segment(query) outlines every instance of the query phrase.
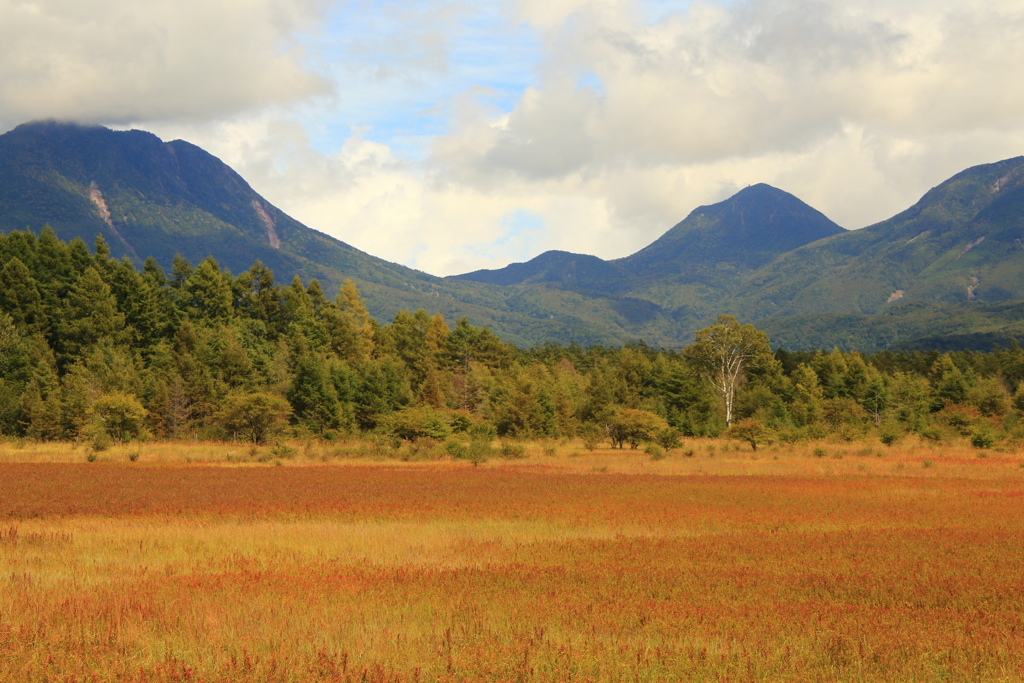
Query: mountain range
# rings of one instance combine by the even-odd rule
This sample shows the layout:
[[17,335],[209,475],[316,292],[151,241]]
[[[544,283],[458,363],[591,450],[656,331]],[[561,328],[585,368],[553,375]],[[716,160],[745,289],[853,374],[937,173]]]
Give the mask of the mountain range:
[[523,345],[547,342],[616,344],[637,338],[655,346],[680,347],[690,342],[693,332],[725,312],[766,329],[774,344],[792,348],[843,346],[867,351],[896,347],[988,347],[1024,333],[1024,157],[967,169],[929,191],[914,206],[876,225],[848,232],[795,196],[765,184],[749,186],[723,202],[697,208],[648,247],[623,258],[606,261],[590,255],[551,251],[505,268],[441,278],[380,259],[299,223],[269,203],[223,162],[192,144],[178,140],[167,143],[149,133],[49,121],[24,124],[0,136],[0,232],[51,227],[62,240],[105,238],[114,254],[140,264],[150,254],[167,269],[177,252],[195,263],[210,255],[235,274],[259,260],[270,267],[280,281],[319,279],[329,293],[348,277],[357,283],[373,316],[389,321],[398,310],[420,308],[490,327],[508,341]]

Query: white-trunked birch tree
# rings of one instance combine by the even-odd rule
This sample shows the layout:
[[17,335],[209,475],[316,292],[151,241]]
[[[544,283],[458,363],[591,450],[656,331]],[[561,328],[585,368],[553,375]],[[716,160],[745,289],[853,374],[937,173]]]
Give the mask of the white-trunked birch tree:
[[767,335],[750,324],[741,325],[733,316],[720,315],[715,324],[697,331],[695,343],[685,349],[686,356],[690,358],[721,395],[724,405],[727,426],[731,427],[736,389],[743,380],[745,368],[758,366],[771,360],[772,354]]

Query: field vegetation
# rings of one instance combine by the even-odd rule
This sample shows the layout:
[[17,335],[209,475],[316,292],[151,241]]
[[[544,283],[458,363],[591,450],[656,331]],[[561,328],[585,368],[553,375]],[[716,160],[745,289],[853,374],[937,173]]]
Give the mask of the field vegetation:
[[877,440],[762,444],[756,451],[736,439],[687,439],[659,455],[569,440],[493,441],[487,461],[475,463],[449,455],[444,442],[384,449],[371,440],[294,440],[266,447],[218,442],[124,444],[96,454],[85,444],[10,441],[0,447],[0,680],[41,681],[1008,681],[1024,679],[1024,458],[1017,451],[908,438],[888,446]]

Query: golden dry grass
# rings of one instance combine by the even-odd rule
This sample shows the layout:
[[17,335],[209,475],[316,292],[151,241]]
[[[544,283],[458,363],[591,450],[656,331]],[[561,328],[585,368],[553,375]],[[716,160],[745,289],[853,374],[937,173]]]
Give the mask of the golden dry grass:
[[912,681],[1024,679],[1024,475],[1020,454],[924,444],[825,443],[751,450],[721,441],[694,441],[660,462],[636,451],[586,451],[577,443],[529,443],[525,460],[491,460],[480,467],[443,460],[406,461],[373,457],[359,443],[295,445],[290,459],[239,463],[240,446],[157,444],[112,448],[88,464],[85,451],[59,445],[7,444],[0,451],[0,681],[724,681],[827,680]]

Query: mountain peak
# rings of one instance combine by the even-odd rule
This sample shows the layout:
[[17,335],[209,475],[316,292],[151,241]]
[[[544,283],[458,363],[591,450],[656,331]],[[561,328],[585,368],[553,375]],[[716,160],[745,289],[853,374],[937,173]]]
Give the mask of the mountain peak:
[[457,279],[499,285],[557,283],[573,287],[592,287],[596,284],[622,277],[623,273],[618,268],[595,256],[574,253],[556,250],[552,250],[543,253],[524,263],[514,263],[500,269],[492,270],[480,270],[451,277]]
[[745,188],[720,203],[696,208],[682,221],[649,246],[614,263],[633,273],[685,274],[708,269],[723,268],[753,270],[772,261],[780,255],[809,243],[845,231],[823,214],[789,193],[764,183],[759,183]]

